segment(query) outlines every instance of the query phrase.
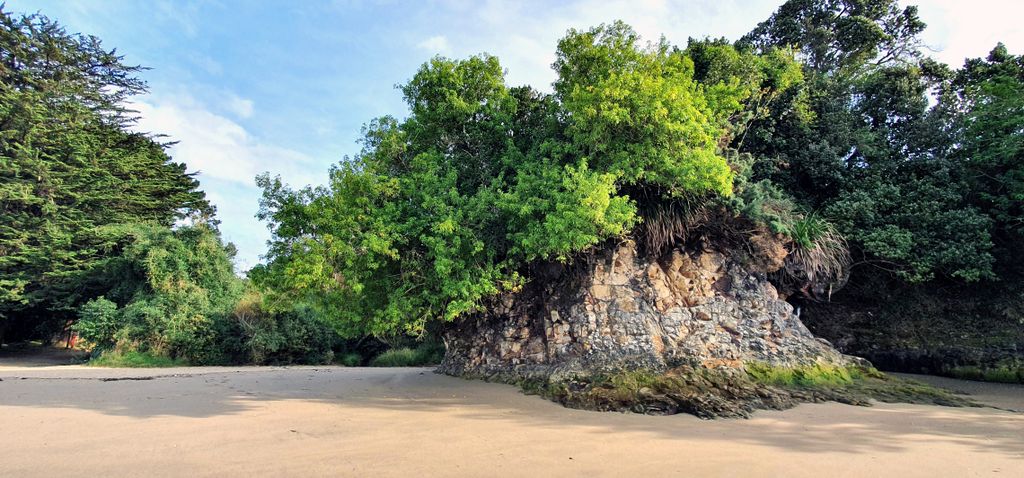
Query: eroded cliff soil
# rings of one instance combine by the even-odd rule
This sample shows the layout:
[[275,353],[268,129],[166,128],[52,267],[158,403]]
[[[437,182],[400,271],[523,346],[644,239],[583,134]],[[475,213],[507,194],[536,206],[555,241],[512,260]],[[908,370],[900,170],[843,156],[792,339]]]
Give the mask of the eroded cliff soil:
[[817,364],[850,365],[855,360],[839,353],[827,343],[814,337],[767,279],[765,262],[704,248],[697,250],[674,249],[653,260],[639,256],[633,242],[626,242],[595,256],[589,264],[555,271],[556,280],[535,279],[521,292],[503,297],[486,312],[457,323],[446,332],[448,353],[441,368],[443,373],[508,379],[573,377],[582,374],[637,369],[662,371],[681,366],[742,370],[747,362],[786,367],[805,367]]

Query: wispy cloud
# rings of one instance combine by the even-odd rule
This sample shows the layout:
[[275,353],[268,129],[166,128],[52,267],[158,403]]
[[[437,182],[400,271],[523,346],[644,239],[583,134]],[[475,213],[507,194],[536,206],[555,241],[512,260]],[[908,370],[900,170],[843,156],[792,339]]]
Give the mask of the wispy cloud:
[[[252,135],[241,125],[230,118],[214,113],[212,108],[185,94],[169,96],[149,96],[131,105],[141,117],[136,129],[147,132],[156,132],[166,136],[168,140],[178,142],[170,149],[175,161],[184,162],[192,170],[200,172],[200,177],[208,177],[245,184],[254,184],[254,177],[261,172],[271,170],[277,172],[294,184],[308,184],[317,182],[323,178],[322,163],[300,152],[280,146],[265,143]],[[241,116],[252,115],[251,101],[234,96],[226,106]]]
[[574,2],[554,3],[533,1],[513,2],[496,1],[478,2],[449,2],[440,4],[432,15],[439,23],[433,27],[447,32],[445,37],[433,37],[416,45],[423,50],[431,42],[437,51],[442,39],[449,56],[461,57],[483,52],[498,56],[506,70],[510,84],[528,84],[543,91],[549,91],[555,75],[550,66],[554,60],[557,41],[571,28],[583,29],[621,19],[630,25],[647,41],[657,41],[663,35],[673,43],[684,45],[689,37],[722,36],[737,38],[773,12],[779,5],[779,0],[700,0],[683,2],[663,0],[583,0]]
[[[175,161],[185,163],[189,171],[198,172],[201,185],[223,222],[221,228],[226,240],[234,242],[240,251],[235,263],[243,272],[258,263],[260,254],[269,235],[264,226],[255,220],[260,192],[253,181],[256,175],[266,171],[281,175],[286,182],[298,186],[321,183],[326,180],[323,162],[295,150],[267,143],[254,136],[241,125],[229,118],[213,112],[214,108],[186,94],[168,96],[149,96],[131,105],[142,116],[135,128],[140,131],[161,133],[166,141],[175,141],[169,152]],[[253,113],[253,102],[229,93],[226,107],[243,118]]]
[[985,57],[998,42],[1004,42],[1012,52],[1019,54],[1024,48],[1024,30],[1021,26],[1021,15],[1024,5],[1020,0],[978,0],[974,1],[954,0],[931,0],[927,2],[900,0],[903,4],[918,5],[922,17],[929,25],[922,36],[930,51],[926,53],[956,68],[962,66],[965,58]]
[[451,47],[446,36],[441,35],[437,35],[428,38],[420,42],[416,45],[419,49],[424,50],[432,54],[451,55],[452,51]]
[[236,116],[243,119],[251,117],[253,114],[255,105],[253,100],[244,98],[232,93],[228,93],[226,100],[226,108]]

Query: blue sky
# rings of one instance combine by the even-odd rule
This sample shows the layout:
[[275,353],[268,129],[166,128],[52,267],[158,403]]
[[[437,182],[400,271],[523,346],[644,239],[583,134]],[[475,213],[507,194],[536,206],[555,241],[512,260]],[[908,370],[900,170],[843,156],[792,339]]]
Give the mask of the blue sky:
[[[258,262],[270,233],[254,216],[260,194],[252,178],[266,170],[297,186],[324,183],[329,166],[358,151],[359,128],[372,118],[387,114],[402,116],[407,112],[395,85],[408,80],[419,65],[437,53],[455,58],[486,51],[501,58],[510,84],[529,84],[546,91],[554,77],[550,69],[556,41],[569,27],[584,28],[617,19],[625,20],[650,40],[664,34],[672,43],[685,44],[687,37],[738,37],[769,16],[782,0],[514,1],[272,1],[10,0],[6,8],[16,12],[40,12],[63,23],[70,31],[98,35],[108,48],[117,48],[128,62],[153,68],[143,74],[151,93],[134,101],[142,117],[138,128],[179,142],[170,153],[199,174],[203,189],[218,208],[223,236],[238,246],[237,266],[244,271]],[[920,0],[921,16],[929,25],[925,40],[937,58],[958,66],[965,57],[984,56],[999,39],[1016,54],[1024,47],[1024,30],[1016,25],[1024,10],[1024,0]]]

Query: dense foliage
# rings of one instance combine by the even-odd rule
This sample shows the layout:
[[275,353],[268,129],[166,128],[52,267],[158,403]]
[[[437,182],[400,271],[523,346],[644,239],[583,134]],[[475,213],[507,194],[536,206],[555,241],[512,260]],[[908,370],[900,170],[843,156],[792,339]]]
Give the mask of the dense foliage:
[[193,174],[170,159],[156,137],[131,131],[135,120],[126,100],[145,91],[139,67],[127,65],[95,37],[68,34],[60,25],[41,15],[15,16],[0,10],[0,340],[51,339],[65,332],[69,322],[100,364],[136,366],[217,363],[325,363],[341,351],[347,364],[360,364],[383,350],[383,344],[342,341],[330,324],[298,300],[283,303],[235,275],[233,263],[234,246],[222,242],[213,213]]
[[[900,8],[892,0],[841,0],[824,2],[790,1],[740,42],[764,49],[786,44],[800,49],[807,80],[796,96],[777,102],[771,115],[753,126],[740,148],[763,160],[754,168],[839,226],[840,231],[855,245],[862,262],[885,269],[915,283],[941,276],[973,281],[994,277],[993,240],[995,209],[977,200],[991,191],[1003,190],[1002,184],[980,184],[982,158],[970,150],[982,138],[970,137],[978,122],[971,117],[984,113],[971,98],[990,87],[969,84],[972,70],[986,69],[977,60],[958,73],[920,55],[918,35],[924,28],[915,7]],[[793,102],[804,104],[806,112],[791,114]],[[1001,170],[990,176],[1000,182],[1010,180]],[[979,149],[996,152],[989,143]],[[1014,134],[999,135],[1010,143]]]
[[101,347],[144,351],[173,358],[183,357],[193,362],[217,362],[220,345],[217,334],[233,311],[242,291],[242,283],[234,275],[229,253],[209,226],[199,225],[174,229],[157,226],[135,226],[125,233],[132,239],[117,257],[109,258],[98,281],[115,286],[104,295],[91,300],[82,306],[76,327],[83,338]]
[[105,50],[96,38],[66,33],[62,27],[38,14],[19,18],[0,11],[0,338],[7,326],[22,336],[58,328],[80,302],[89,298],[82,281],[125,241],[122,224],[150,222],[167,227],[184,216],[209,216],[212,211],[195,179],[182,164],[172,162],[162,145],[150,137],[126,130],[133,120],[123,100],[144,90],[144,85],[136,76],[140,68],[125,65],[114,52]]
[[[901,7],[893,0],[790,1],[740,42],[761,49],[787,45],[800,50],[806,81],[789,96],[771,104],[772,113],[753,123],[739,148],[757,159],[753,181],[768,179],[831,222],[849,240],[855,259],[849,286],[829,304],[809,308],[805,318],[815,331],[846,345],[848,352],[868,355],[891,367],[899,367],[891,358],[905,352],[927,359],[925,369],[936,372],[991,356],[982,367],[1020,359],[1024,277],[1021,221],[1024,130],[1024,59],[998,44],[986,58],[969,59],[957,70],[922,56],[918,35],[924,28],[915,7]],[[805,107],[799,114],[792,114],[794,103]]]
[[733,190],[733,171],[718,147],[735,132],[733,117],[746,117],[747,104],[773,96],[800,80],[800,70],[790,55],[771,49],[761,56],[739,51],[724,42],[694,42],[691,49],[679,50],[663,42],[642,47],[637,36],[627,25],[617,23],[583,31],[572,31],[559,43],[554,68],[559,73],[552,95],[506,86],[498,59],[484,55],[456,61],[438,57],[425,64],[402,90],[411,112],[404,122],[385,116],[366,127],[363,152],[333,169],[328,188],[292,190],[265,174],[258,179],[265,192],[260,216],[270,222],[274,235],[268,264],[252,272],[254,280],[270,288],[286,291],[335,315],[345,334],[420,333],[433,318],[450,320],[480,308],[486,298],[522,285],[528,264],[537,260],[568,261],[575,254],[630,231],[639,222],[637,194],[649,202],[687,197],[729,197]]
[[264,190],[262,216],[275,232],[269,262],[253,274],[258,283],[337,315],[344,334],[419,332],[434,318],[451,319],[480,308],[489,297],[529,280],[530,264],[544,260],[568,261],[605,240],[644,230],[671,234],[679,217],[692,218],[707,204],[717,204],[789,239],[788,279],[843,284],[853,270],[851,294],[877,287],[898,288],[939,282],[946,284],[1019,279],[1021,219],[1021,60],[999,45],[987,59],[970,60],[958,71],[923,56],[919,36],[925,27],[915,8],[889,0],[791,0],[739,41],[693,40],[683,49],[660,43],[642,46],[634,32],[620,23],[569,33],[557,46],[553,95],[505,85],[497,59],[485,55],[464,60],[433,59],[402,88],[411,112],[406,120],[384,117],[367,126],[362,153],[334,168],[328,188],[293,190],[267,175],[259,178]]
[[0,338],[49,336],[69,322],[110,361],[146,363],[301,362],[365,364],[390,346],[375,364],[410,364],[436,361],[439,347],[411,342],[410,336],[429,335],[435,325],[478,311],[496,295],[521,288],[539,262],[576,260],[592,249],[628,236],[644,236],[648,249],[657,250],[711,211],[786,242],[787,262],[777,280],[802,282],[795,300],[822,300],[806,283],[851,284],[835,299],[840,307],[809,306],[810,315],[859,315],[855,322],[934,324],[929,341],[960,323],[982,330],[1008,330],[1006,343],[1019,340],[1024,253],[1024,58],[997,44],[990,54],[953,69],[922,55],[917,9],[891,0],[790,0],[741,40],[691,39],[685,47],[644,42],[623,22],[570,32],[557,44],[552,94],[507,85],[498,58],[484,54],[460,60],[434,57],[401,88],[409,116],[376,118],[365,127],[361,153],[333,167],[327,187],[292,189],[268,173],[256,179],[264,191],[259,215],[273,231],[266,262],[240,280],[231,266],[233,247],[223,242],[197,180],[150,135],[134,133],[126,99],[146,90],[138,71],[92,37],[69,34],[46,17],[0,15]]

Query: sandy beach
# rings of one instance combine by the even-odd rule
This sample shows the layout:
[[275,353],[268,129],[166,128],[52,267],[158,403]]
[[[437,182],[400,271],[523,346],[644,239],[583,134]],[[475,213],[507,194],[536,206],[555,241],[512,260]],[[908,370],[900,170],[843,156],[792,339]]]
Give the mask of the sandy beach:
[[[879,404],[869,408],[835,404],[806,404],[784,412],[759,412],[752,419],[704,421],[685,415],[664,417],[571,410],[537,397],[523,395],[514,387],[442,376],[420,368],[381,369],[328,367],[255,368],[105,369],[82,367],[17,367],[0,366],[0,476],[661,476],[919,477],[1024,476],[1024,413],[998,409]],[[951,381],[944,384],[973,393],[977,399],[1005,408],[1024,407],[1024,387]]]

